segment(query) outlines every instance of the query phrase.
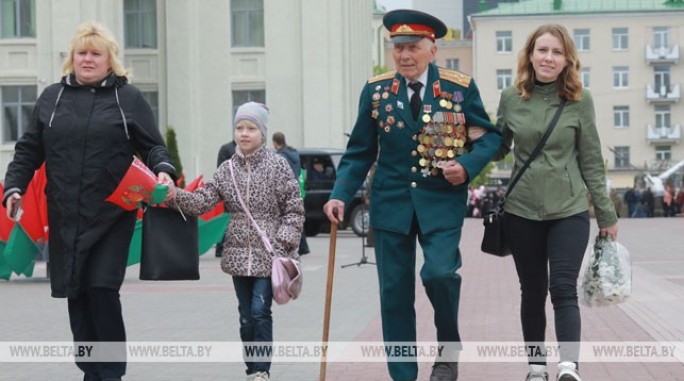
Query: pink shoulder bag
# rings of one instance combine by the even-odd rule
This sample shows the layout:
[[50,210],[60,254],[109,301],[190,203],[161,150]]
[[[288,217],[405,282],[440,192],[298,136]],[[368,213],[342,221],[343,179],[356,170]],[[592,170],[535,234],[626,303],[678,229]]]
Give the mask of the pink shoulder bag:
[[229,167],[233,184],[234,184],[238,200],[246,214],[259,234],[266,249],[272,257],[272,270],[271,279],[273,295],[273,299],[279,304],[285,304],[292,299],[296,299],[301,292],[303,280],[303,276],[300,262],[291,258],[281,257],[275,256],[273,248],[265,232],[257,224],[243,200],[236,181],[233,168],[233,160],[230,160]]

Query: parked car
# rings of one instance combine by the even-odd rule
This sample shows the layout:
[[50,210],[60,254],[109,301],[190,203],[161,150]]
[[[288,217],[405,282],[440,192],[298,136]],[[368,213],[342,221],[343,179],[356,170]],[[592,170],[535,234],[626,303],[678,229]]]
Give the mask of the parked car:
[[[299,151],[302,167],[307,173],[307,178],[304,186],[305,192],[304,202],[306,219],[304,229],[306,236],[314,236],[321,232],[329,232],[329,222],[323,211],[323,206],[328,200],[335,182],[337,169],[344,150],[331,148],[301,148]],[[364,201],[366,189],[365,182],[352,200],[346,207],[344,221],[337,229],[343,230],[350,226],[356,235],[363,236],[367,234],[369,226],[368,210]],[[323,169],[322,173],[314,174],[314,167],[317,163]]]

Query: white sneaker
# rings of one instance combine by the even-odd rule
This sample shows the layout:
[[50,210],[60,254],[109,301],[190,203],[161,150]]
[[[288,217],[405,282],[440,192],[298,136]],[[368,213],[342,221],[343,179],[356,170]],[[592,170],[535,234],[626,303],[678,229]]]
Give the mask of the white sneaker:
[[557,377],[557,381],[582,381],[577,371],[576,363],[570,362],[562,362],[558,364],[559,370]]
[[256,372],[254,375],[253,381],[267,381],[269,380],[269,376],[268,373],[264,372]]
[[547,369],[545,365],[533,364],[529,364],[529,371],[525,380],[526,381],[548,381],[548,376]]

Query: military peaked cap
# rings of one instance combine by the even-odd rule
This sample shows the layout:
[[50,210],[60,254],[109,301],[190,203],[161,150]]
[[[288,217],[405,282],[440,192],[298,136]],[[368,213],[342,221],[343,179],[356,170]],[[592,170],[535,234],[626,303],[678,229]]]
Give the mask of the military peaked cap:
[[426,13],[413,10],[400,9],[387,12],[383,18],[383,24],[390,32],[390,38],[393,43],[407,43],[416,42],[423,38],[428,38],[433,41],[444,36],[447,31],[447,27],[442,21],[435,17]]

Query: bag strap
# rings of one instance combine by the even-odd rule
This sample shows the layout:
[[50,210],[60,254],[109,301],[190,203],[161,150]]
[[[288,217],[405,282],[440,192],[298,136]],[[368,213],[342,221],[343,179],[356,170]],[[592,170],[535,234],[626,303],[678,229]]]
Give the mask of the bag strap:
[[522,167],[508,187],[507,191],[505,195],[501,204],[503,203],[525,171],[540,152],[548,139],[551,133],[555,127],[559,119],[563,109],[566,103],[566,99],[562,99],[560,104],[557,109],[544,135],[531,154],[525,162]]
[[255,228],[259,234],[264,245],[266,249],[269,253],[273,253],[274,250],[266,234],[259,226],[252,216],[248,208],[241,197],[241,193],[239,189],[238,185],[235,179],[233,167],[233,161],[232,158],[229,162],[229,167],[232,180],[234,185],[238,200],[240,204]]

